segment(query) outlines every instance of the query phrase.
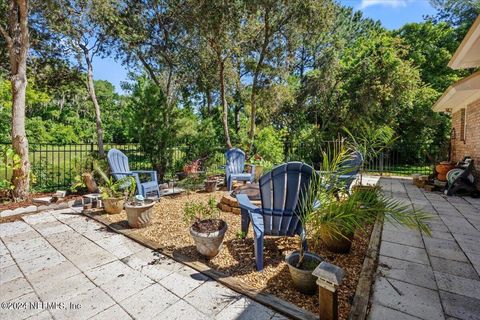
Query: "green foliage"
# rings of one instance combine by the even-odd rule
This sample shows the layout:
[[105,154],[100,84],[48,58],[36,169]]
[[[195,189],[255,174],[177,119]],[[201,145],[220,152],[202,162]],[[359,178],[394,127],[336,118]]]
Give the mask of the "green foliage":
[[278,164],[284,161],[283,143],[282,138],[282,133],[280,130],[276,130],[273,126],[267,126],[259,131],[255,144],[256,152],[262,158],[266,161],[274,164]]
[[[0,158],[1,164],[0,169],[10,173],[21,166],[21,159],[19,155],[17,155],[11,147],[4,146],[0,146]],[[0,193],[5,195],[9,198],[11,198],[14,187],[10,180],[6,178],[0,180]]]
[[201,202],[197,203],[186,203],[184,209],[184,213],[183,218],[186,223],[191,223],[196,222],[207,219],[212,219],[218,217],[219,212],[216,201],[213,197],[209,197],[207,204]]

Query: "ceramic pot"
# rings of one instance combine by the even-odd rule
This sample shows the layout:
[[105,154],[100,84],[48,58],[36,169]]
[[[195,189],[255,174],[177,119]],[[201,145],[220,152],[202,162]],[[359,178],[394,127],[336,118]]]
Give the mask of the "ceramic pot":
[[148,226],[150,223],[153,210],[154,203],[153,201],[149,202],[145,201],[145,203],[141,205],[135,204],[125,204],[125,208],[127,215],[128,223],[130,227],[135,228],[142,228]]
[[217,188],[217,180],[206,180],[204,185],[205,191],[211,193],[211,192],[215,192]]
[[347,253],[350,251],[352,242],[354,235],[353,233],[342,236],[336,234],[332,234],[332,232],[327,228],[320,228],[320,234],[321,238],[324,243],[329,251],[336,253]]
[[440,181],[447,181],[447,173],[451,170],[455,168],[455,164],[448,162],[440,162],[440,163],[436,165],[435,169],[437,173],[437,179]]
[[[310,270],[304,270],[296,267],[300,257],[300,251],[295,251],[286,256],[286,260],[292,280],[296,289],[302,293],[311,295],[315,293],[318,287],[316,283],[317,278],[311,274],[314,269]],[[318,265],[324,260],[319,256],[309,252],[305,252],[304,256],[304,260],[308,260],[312,263]]]
[[103,199],[103,203],[105,212],[108,214],[116,214],[120,213],[123,209],[124,207],[125,201],[124,197],[121,197],[117,198],[107,198]]
[[190,233],[194,240],[198,252],[209,259],[215,257],[220,252],[225,233],[227,230],[227,223],[221,220],[223,227],[219,230],[214,232],[208,233],[199,232],[193,229],[193,226],[189,228]]

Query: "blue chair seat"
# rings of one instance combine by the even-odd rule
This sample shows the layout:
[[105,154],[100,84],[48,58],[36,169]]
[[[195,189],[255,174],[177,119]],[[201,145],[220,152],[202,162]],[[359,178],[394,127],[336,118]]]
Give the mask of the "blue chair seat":
[[251,169],[251,173],[245,173],[245,153],[241,150],[237,148],[233,148],[225,152],[226,162],[226,167],[225,165],[226,173],[226,180],[227,190],[230,191],[232,190],[234,180],[241,181],[246,181],[253,182],[255,175],[255,165],[250,165]]
[[232,179],[234,179],[240,181],[250,181],[252,177],[253,176],[249,173],[242,173],[238,174],[233,174],[231,175]]
[[[146,197],[150,193],[155,193],[156,197],[160,197],[160,194],[157,177],[157,171],[150,171],[142,170],[134,171],[130,170],[129,165],[128,158],[125,154],[120,151],[116,149],[112,148],[108,153],[107,157],[112,173],[116,180],[121,179],[127,176],[132,176],[135,178],[137,189],[137,194]],[[150,175],[149,181],[143,182],[139,179],[139,174],[146,174]]]

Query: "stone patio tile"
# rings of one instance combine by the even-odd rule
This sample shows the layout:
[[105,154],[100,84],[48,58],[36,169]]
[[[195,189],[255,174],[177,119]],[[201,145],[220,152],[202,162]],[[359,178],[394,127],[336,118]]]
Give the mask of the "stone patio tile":
[[47,212],[43,212],[36,214],[23,216],[22,219],[23,220],[30,225],[33,225],[41,223],[52,222],[57,222],[57,219],[53,216],[52,215],[50,211],[45,211]]
[[34,225],[34,227],[38,232],[44,236],[46,236],[57,233],[65,232],[69,232],[73,233],[75,231],[67,225],[64,224],[58,221],[55,222],[49,222],[41,223]]
[[416,317],[415,317],[391,308],[385,307],[381,305],[377,304],[372,304],[369,313],[367,317],[368,320],[384,320],[382,319],[389,320],[416,320],[421,319]]
[[145,249],[145,247],[135,242],[131,241],[117,246],[106,249],[115,256],[119,259],[122,259],[129,256],[141,251]]
[[96,244],[103,248],[108,250],[110,248],[118,246],[132,241],[124,236],[123,235],[114,233],[111,236],[103,237],[100,239],[95,241]]
[[439,239],[449,240],[453,241],[455,240],[451,233],[450,232],[446,232],[431,230],[431,234],[430,236],[426,235],[423,236],[425,237],[429,237]]
[[177,302],[179,298],[157,283],[148,287],[134,295],[118,303],[136,319],[142,319],[146,320],[151,319],[160,319],[160,317],[154,317],[170,306]]
[[181,269],[183,265],[157,252],[148,249],[139,252],[131,256],[122,259],[126,264],[135,269],[146,275],[150,278],[158,282],[173,272]]
[[272,316],[271,320],[288,320],[288,318],[278,313],[276,313]]
[[242,297],[224,308],[221,312],[217,314],[216,319],[223,320],[248,320],[252,319],[261,320],[268,320],[273,316],[274,312],[262,305],[246,297]]
[[65,257],[57,252],[56,252],[50,256],[43,256],[39,258],[31,260],[17,262],[20,268],[24,274],[28,274],[40,271],[40,270],[47,269],[54,266],[66,261]]
[[115,304],[115,305],[105,310],[91,318],[89,319],[94,320],[128,320],[133,319],[128,313],[117,304]]
[[465,255],[460,248],[456,242],[447,240],[430,238],[425,238],[424,241],[425,241],[426,249],[430,256],[434,256],[447,259],[466,262],[468,261]]
[[[99,288],[97,287],[93,289],[82,293],[74,297],[69,299],[64,302],[67,307],[67,310],[57,309],[51,311],[55,318],[55,319],[76,320],[81,320],[90,318],[115,304],[113,300],[104,292]],[[72,304],[81,306],[79,309],[72,308],[68,307]]]
[[14,261],[12,256],[8,253],[7,254],[0,256],[0,266],[5,267],[12,266],[10,265],[15,265],[15,261]]
[[27,250],[32,251],[38,250],[36,249],[38,248],[51,247],[51,246],[48,241],[41,237],[35,237],[33,238],[24,240],[16,242],[11,242],[7,244],[8,250],[14,254],[17,253],[21,253],[27,251]]
[[382,240],[405,245],[417,247],[424,248],[423,241],[419,231],[415,231],[411,232],[406,232],[398,230],[383,230],[382,235]]
[[457,276],[439,272],[435,272],[435,276],[439,289],[445,291],[461,295],[466,296],[480,300],[480,281]]
[[454,236],[462,250],[465,252],[470,252],[476,254],[480,254],[480,246],[479,244],[480,238],[479,238],[472,236],[460,234],[454,234]]
[[67,278],[71,277],[80,273],[80,270],[73,265],[70,261],[65,261],[37,272],[28,274],[27,275],[28,280],[32,283],[47,283],[54,280],[56,281],[60,281]]
[[210,278],[188,267],[183,267],[176,271],[161,279],[160,284],[178,296],[183,298],[186,295],[205,282],[211,280]]
[[0,292],[0,302],[8,301],[22,296],[28,293],[33,292],[33,289],[26,279],[22,277],[23,278],[16,278],[2,284]]
[[[33,291],[31,292],[26,294],[9,301],[15,303],[22,304],[22,305],[26,303],[25,308],[15,309],[12,308],[8,309],[0,308],[0,319],[10,320],[17,319],[25,319],[42,312],[42,309],[30,308],[28,304],[31,303],[33,304],[40,301]],[[6,300],[2,300],[2,302]]]
[[393,243],[385,241],[382,241],[380,249],[380,254],[386,256],[418,263],[420,263],[428,265],[429,263],[427,254],[425,249]]
[[27,318],[27,320],[49,320],[53,319],[52,315],[49,313],[50,312],[46,310],[34,315]]
[[138,272],[132,272],[118,277],[103,284],[99,286],[117,302],[119,302],[139,292],[143,289],[155,283],[152,280]]
[[155,319],[176,320],[206,320],[211,319],[202,313],[186,302],[182,300],[178,300],[178,301],[154,317]]
[[387,281],[385,277],[378,277],[375,282],[372,302],[418,317],[423,319],[434,320],[444,319],[442,308],[437,291],[417,286],[403,282],[391,279]]
[[383,276],[417,285],[435,290],[437,289],[435,282],[435,276],[430,266],[422,264],[386,257],[381,255],[379,258],[379,262],[378,269]]
[[52,247],[50,245],[43,247],[42,246],[38,247],[30,248],[23,250],[25,251],[20,251],[12,252],[13,257],[16,262],[19,263],[26,261],[37,259],[46,256],[54,256],[58,254],[57,250],[56,250]]
[[85,271],[108,263],[116,260],[116,257],[106,251],[100,251],[92,253],[85,253],[75,256],[69,258],[80,270]]
[[23,275],[17,265],[15,264],[9,266],[0,268],[0,285],[7,282],[18,278],[23,277]]
[[431,264],[434,271],[445,273],[475,280],[480,280],[480,278],[475,270],[471,265],[471,264],[467,262],[463,262],[452,260],[431,256],[430,259]]
[[477,320],[480,319],[480,300],[447,292],[440,291],[440,295],[444,309],[446,314],[461,319]]
[[138,272],[131,268],[129,266],[118,260],[113,261],[113,262],[85,271],[86,276],[90,279],[97,285],[101,285],[106,283],[110,281],[129,274],[137,273]]
[[37,293],[43,301],[65,301],[65,300],[76,296],[84,292],[95,288],[95,285],[83,274],[79,274],[63,279],[57,281],[54,277],[48,282],[33,282],[33,284]]
[[201,311],[205,314],[210,317],[214,316],[226,306],[239,298],[240,296],[239,294],[227,288],[216,282],[212,281],[207,281],[186,296],[185,296],[184,300],[194,306],[201,306]]
[[2,238],[9,237],[30,231],[34,231],[33,230],[28,224],[23,221],[14,221],[16,222],[12,222],[4,223],[0,224],[0,237]]
[[472,264],[472,265],[480,276],[480,255],[478,254],[476,254],[467,252],[465,253]]
[[464,218],[460,218],[445,216],[443,216],[442,219],[446,225],[447,225],[449,230],[454,234],[456,233],[461,234],[471,235],[480,237],[480,231],[479,231],[474,227]]
[[449,232],[449,230],[446,225],[442,222],[426,222],[426,223],[429,227],[431,230],[445,232]]

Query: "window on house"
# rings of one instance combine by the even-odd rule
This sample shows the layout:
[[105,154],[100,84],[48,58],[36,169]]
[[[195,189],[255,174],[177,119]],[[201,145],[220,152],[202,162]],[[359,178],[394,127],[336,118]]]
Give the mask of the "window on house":
[[461,114],[460,132],[460,140],[464,142],[466,141],[466,110],[467,109],[463,108],[460,110]]

